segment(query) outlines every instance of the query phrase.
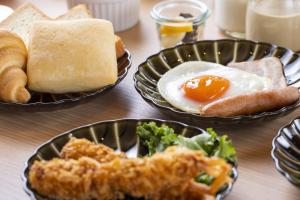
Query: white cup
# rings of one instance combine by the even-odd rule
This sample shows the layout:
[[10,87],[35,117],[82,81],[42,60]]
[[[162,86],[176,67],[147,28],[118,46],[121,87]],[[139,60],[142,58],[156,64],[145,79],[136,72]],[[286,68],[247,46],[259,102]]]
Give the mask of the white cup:
[[94,17],[111,21],[113,24],[116,32],[123,31],[132,27],[138,22],[139,18],[139,6],[140,0],[68,0],[68,4],[69,8],[70,8],[78,4],[83,4],[87,5],[87,6],[92,13]]

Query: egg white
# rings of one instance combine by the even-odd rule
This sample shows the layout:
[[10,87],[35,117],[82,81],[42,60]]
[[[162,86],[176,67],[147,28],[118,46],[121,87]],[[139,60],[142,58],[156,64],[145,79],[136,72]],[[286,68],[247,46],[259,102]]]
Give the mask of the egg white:
[[182,86],[185,82],[196,77],[206,75],[212,75],[222,77],[230,81],[230,85],[228,89],[223,96],[216,100],[223,98],[246,94],[253,92],[267,90],[272,88],[272,83],[270,79],[265,77],[261,77],[255,74],[250,73],[237,69],[223,66],[219,64],[201,61],[190,61],[177,66],[164,74],[160,79],[157,84],[158,90],[162,97],[172,105],[177,108],[184,111],[194,113],[199,113],[200,109],[204,106],[212,102],[199,102],[191,99],[185,96],[183,91]]

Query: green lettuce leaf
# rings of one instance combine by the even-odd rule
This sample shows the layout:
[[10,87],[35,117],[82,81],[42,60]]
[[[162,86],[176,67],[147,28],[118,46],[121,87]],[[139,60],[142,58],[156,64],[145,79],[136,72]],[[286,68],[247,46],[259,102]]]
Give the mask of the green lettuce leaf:
[[189,138],[176,134],[173,129],[165,125],[157,126],[155,122],[151,122],[147,123],[139,124],[137,128],[137,134],[142,140],[143,144],[147,147],[149,152],[148,155],[150,156],[157,152],[161,152],[165,150],[168,146],[175,145],[179,145],[194,150],[201,150],[208,156],[214,156],[222,158],[232,163],[236,162],[236,152],[231,142],[226,135],[220,136],[211,128],[208,128],[205,133],[197,135],[191,138]]
[[212,128],[208,128],[206,133],[202,133],[204,134],[197,135],[191,138],[187,138],[182,136],[178,136],[178,139],[176,143],[187,148],[195,150],[202,150],[206,155],[211,156],[209,157],[214,156],[225,159],[225,160],[231,162],[229,163],[234,163],[236,160],[236,153],[235,149],[232,144],[231,140],[229,140],[227,135],[219,136],[218,135]]
[[170,146],[174,145],[177,140],[177,135],[175,134],[173,129],[165,125],[163,125],[160,127],[157,126],[155,122],[150,122],[148,123],[144,123],[138,126],[136,131],[138,136],[142,139],[145,146],[147,146],[149,152],[148,153],[149,156],[153,155],[156,152],[161,152],[165,150],[168,146]]
[[219,158],[224,158],[225,160],[230,162],[233,163],[236,161],[236,153],[235,149],[232,144],[231,140],[228,139],[227,135],[225,135],[219,138],[218,139],[218,144],[214,150],[213,148],[213,151],[212,156],[221,157]]

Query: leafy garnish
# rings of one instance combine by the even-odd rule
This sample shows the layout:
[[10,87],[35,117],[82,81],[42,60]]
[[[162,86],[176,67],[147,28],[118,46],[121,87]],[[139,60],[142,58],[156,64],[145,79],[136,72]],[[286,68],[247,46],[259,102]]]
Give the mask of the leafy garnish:
[[232,144],[231,140],[229,140],[227,135],[219,136],[218,135],[212,128],[208,128],[206,133],[202,133],[204,134],[197,135],[191,138],[187,138],[182,136],[178,136],[178,138],[177,143],[182,146],[195,150],[202,150],[208,157],[214,156],[225,159],[225,160],[231,162],[229,163],[234,163],[236,160],[236,152]]
[[143,140],[145,146],[147,146],[148,150],[148,155],[150,156],[154,154],[156,152],[161,152],[165,150],[168,146],[174,145],[177,140],[177,135],[175,134],[173,129],[165,125],[163,125],[160,127],[157,126],[155,122],[151,122],[147,123],[143,123],[143,124],[138,126],[137,129],[137,133],[139,137]]
[[207,185],[211,185],[215,178],[214,177],[209,175],[205,173],[201,173],[200,175],[195,178],[195,181],[201,183],[203,183]]
[[214,156],[222,158],[231,163],[234,163],[236,160],[236,152],[231,142],[226,135],[220,136],[211,128],[209,128],[202,134],[197,135],[191,138],[189,138],[176,134],[173,129],[163,124],[159,128],[154,121],[147,123],[143,123],[137,127],[137,134],[142,140],[144,144],[148,149],[149,153],[147,154],[150,156],[157,152],[161,152],[165,150],[168,146],[175,145],[179,145],[194,150],[201,150],[208,156]]
[[213,156],[220,157],[220,158],[224,158],[225,160],[230,162],[233,163],[236,161],[236,152],[234,147],[233,146],[231,141],[229,140],[226,134],[218,139],[218,143],[219,145],[215,148],[213,152]]

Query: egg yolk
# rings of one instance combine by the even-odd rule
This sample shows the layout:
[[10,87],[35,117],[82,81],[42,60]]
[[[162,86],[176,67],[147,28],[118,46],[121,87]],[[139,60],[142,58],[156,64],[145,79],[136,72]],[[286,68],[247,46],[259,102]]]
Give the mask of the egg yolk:
[[186,97],[197,101],[204,102],[211,101],[222,96],[227,90],[229,88],[230,84],[229,80],[226,79],[221,77],[210,75],[203,75],[205,76],[200,76],[187,81],[183,84],[183,89]]

